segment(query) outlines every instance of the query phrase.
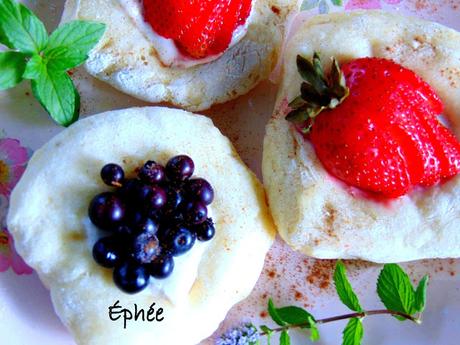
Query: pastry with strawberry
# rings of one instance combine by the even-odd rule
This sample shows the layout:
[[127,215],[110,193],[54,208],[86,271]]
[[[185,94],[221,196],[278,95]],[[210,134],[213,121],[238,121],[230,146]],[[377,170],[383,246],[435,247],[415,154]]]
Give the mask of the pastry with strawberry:
[[193,111],[207,109],[213,104],[226,102],[248,92],[260,81],[267,78],[275,65],[280,51],[286,19],[290,13],[297,10],[299,1],[295,0],[212,0],[206,1],[186,0],[67,0],[62,20],[66,21],[74,19],[91,20],[107,23],[107,30],[99,45],[92,51],[85,67],[89,73],[124,92],[149,102],[166,102]]
[[393,262],[429,258],[460,257],[460,136],[460,34],[438,24],[376,11],[320,16],[302,24],[288,44],[283,64],[283,80],[274,114],[267,126],[264,144],[263,173],[271,210],[281,236],[294,248],[314,257],[362,259],[377,262]]

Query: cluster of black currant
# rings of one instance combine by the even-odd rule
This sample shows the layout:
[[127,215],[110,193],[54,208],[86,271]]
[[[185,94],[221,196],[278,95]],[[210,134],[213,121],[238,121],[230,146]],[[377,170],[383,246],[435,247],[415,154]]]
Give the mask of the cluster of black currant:
[[148,161],[137,170],[137,177],[128,179],[120,166],[116,164],[106,164],[101,171],[101,178],[107,186],[116,187],[113,191],[101,193],[93,198],[89,206],[89,217],[92,223],[102,230],[110,232],[109,236],[98,239],[93,248],[93,256],[96,262],[105,268],[113,268],[113,278],[116,285],[122,290],[128,293],[137,293],[147,286],[150,276],[160,279],[168,277],[174,269],[174,257],[185,253],[192,248],[196,240],[207,241],[214,237],[215,229],[212,219],[208,217],[207,206],[214,200],[214,191],[209,182],[201,178],[191,178],[194,172],[194,161],[186,155],[179,155],[170,159],[165,167],[153,161]]

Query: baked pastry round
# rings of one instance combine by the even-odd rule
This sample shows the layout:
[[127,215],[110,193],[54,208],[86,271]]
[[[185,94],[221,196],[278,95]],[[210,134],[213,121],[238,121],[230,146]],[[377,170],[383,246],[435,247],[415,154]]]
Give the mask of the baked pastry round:
[[[274,228],[266,205],[262,186],[242,162],[228,139],[224,137],[208,118],[178,110],[156,107],[146,107],[109,112],[83,119],[62,132],[34,154],[25,173],[13,192],[7,221],[18,251],[30,266],[36,270],[44,284],[49,288],[56,312],[75,337],[77,343],[86,345],[125,344],[142,344],[146,341],[161,344],[195,344],[212,333],[223,319],[230,308],[249,294],[256,282],[262,269],[265,256],[274,239]],[[128,172],[150,158],[164,165],[168,159],[176,154],[187,154],[194,159],[196,175],[207,179],[215,190],[215,199],[208,209],[216,225],[216,236],[209,242],[199,243],[188,253],[176,258],[175,272],[166,280],[152,280],[146,289],[135,295],[124,294],[112,281],[112,272],[96,264],[91,255],[92,247],[97,238],[97,229],[90,223],[87,215],[89,202],[97,194],[109,188],[102,183],[99,175],[101,167],[109,162],[117,162]],[[130,309],[134,316],[134,304],[147,313],[152,303],[156,303],[153,309],[163,308],[163,322],[128,321],[124,330],[122,319],[111,321],[107,309],[117,301],[121,307]]]
[[320,53],[323,62],[330,64],[330,57],[335,56],[340,63],[361,57],[381,57],[391,59],[417,73],[435,89],[445,105],[444,115],[456,136],[460,138],[460,33],[438,24],[379,11],[360,11],[351,13],[323,15],[304,22],[294,34],[287,47],[283,65],[283,79],[274,113],[266,128],[263,157],[263,176],[273,217],[283,239],[295,249],[313,257],[362,259],[377,262],[395,262],[429,258],[460,257],[460,175],[443,184],[417,191],[385,203],[351,195],[343,185],[325,171],[312,146],[284,119],[288,111],[286,104],[299,94],[301,79],[296,67],[296,58],[298,54],[308,58],[316,51]]
[[285,21],[288,14],[298,8],[298,0],[253,0],[253,7],[246,35],[236,44],[214,61],[188,68],[176,68],[163,65],[150,41],[134,23],[117,0],[66,0],[63,21],[77,19],[103,22],[108,25],[105,35],[91,54],[85,65],[86,70],[92,75],[110,84],[121,91],[143,100],[151,102],[169,102],[179,107],[192,111],[204,110],[214,104],[228,101],[246,93],[260,81],[267,78],[276,64],[282,42]]

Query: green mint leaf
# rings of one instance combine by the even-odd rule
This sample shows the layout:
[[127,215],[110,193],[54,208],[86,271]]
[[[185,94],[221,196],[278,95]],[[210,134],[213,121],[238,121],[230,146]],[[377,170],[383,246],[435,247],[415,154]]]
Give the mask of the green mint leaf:
[[[69,63],[72,61],[67,58],[69,52],[69,48],[65,47],[58,47],[48,50],[48,48],[45,52],[45,57],[47,65],[54,70],[65,71],[69,70],[73,64]],[[82,62],[87,58],[86,55]]]
[[88,57],[89,53],[99,41],[104,33],[106,26],[105,24],[85,21],[73,21],[62,25],[51,34],[45,53],[48,60],[48,64],[59,70],[67,70],[76,67],[84,62]]
[[281,333],[280,337],[280,341],[279,344],[282,345],[289,345],[291,344],[290,337],[287,330],[283,330]]
[[361,320],[362,319],[356,318],[351,318],[343,332],[343,340],[342,345],[360,345],[363,337],[364,332],[363,327]]
[[271,338],[274,332],[273,330],[265,325],[261,325],[260,327],[261,331],[265,333],[267,341],[267,345],[271,345]]
[[31,79],[29,80],[37,79],[40,77],[44,64],[42,57],[40,55],[34,54],[29,60],[26,65],[25,72],[24,70],[23,77],[25,79]]
[[2,44],[11,49],[14,49],[13,45],[11,43],[7,38],[6,36],[2,31],[1,24],[0,27],[0,45]]
[[320,338],[319,331],[317,327],[316,321],[311,317],[308,318],[308,322],[310,325],[310,329],[311,333],[310,336],[310,340],[313,342],[318,341]]
[[426,302],[426,292],[429,279],[429,275],[425,275],[421,280],[419,283],[415,292],[415,297],[414,312],[420,312],[420,313],[424,311]]
[[287,323],[283,321],[283,320],[278,313],[278,311],[275,306],[272,299],[270,298],[269,297],[268,306],[268,312],[273,321],[280,326],[286,326],[287,324]]
[[57,123],[63,126],[68,126],[77,120],[79,115],[80,98],[78,93],[69,76],[64,72],[50,69],[43,63],[38,76],[39,77],[32,80],[32,89],[35,96],[50,115]]
[[28,54],[41,52],[47,44],[48,36],[44,24],[25,6],[13,0],[0,0],[0,30],[6,39],[2,43],[12,48],[18,49],[20,51]]
[[268,310],[269,314],[275,323],[276,323],[280,326],[284,326],[289,325],[294,326],[306,324],[301,328],[310,328],[309,319],[315,320],[313,316],[305,310],[299,307],[293,306],[289,306],[280,308],[276,308],[274,304],[272,299],[269,299],[268,304]]
[[0,53],[0,90],[5,90],[13,87],[20,83],[23,79],[22,75],[23,75],[26,65],[26,57],[23,53],[10,51]]
[[318,6],[320,0],[304,0],[301,5],[301,6],[300,10],[303,11],[312,9]]
[[341,6],[343,5],[342,0],[331,0],[332,4],[335,6]]
[[338,260],[336,264],[334,275],[333,277],[337,293],[341,301],[349,308],[354,311],[358,312],[362,312],[362,308],[359,302],[358,298],[353,289],[346,275],[346,270],[345,266],[342,261]]
[[292,326],[306,324],[301,328],[310,328],[309,320],[312,319],[314,320],[314,317],[304,309],[294,306],[288,306],[281,308],[277,309],[277,312],[282,321]]
[[[377,292],[382,302],[388,310],[394,311],[411,315],[415,313],[414,303],[415,301],[415,292],[413,287],[407,274],[403,271],[401,267],[396,264],[385,264],[378,278],[377,285]],[[406,318],[397,317],[397,318],[402,321]]]

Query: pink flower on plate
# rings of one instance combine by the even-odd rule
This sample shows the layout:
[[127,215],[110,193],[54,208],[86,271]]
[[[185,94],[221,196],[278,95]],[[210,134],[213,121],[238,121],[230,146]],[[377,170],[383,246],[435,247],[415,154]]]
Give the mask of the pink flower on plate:
[[382,7],[382,2],[393,5],[395,4],[399,4],[402,0],[350,0],[346,3],[345,8],[345,10],[364,9],[381,9]]
[[12,237],[6,229],[2,229],[4,230],[0,230],[0,272],[6,272],[10,266],[14,272],[19,275],[28,274],[32,274],[33,270],[26,264],[16,251],[14,247],[14,242]]
[[19,141],[15,139],[5,138],[0,138],[0,194],[9,197],[12,190],[24,172],[28,159],[28,150],[20,145]]

